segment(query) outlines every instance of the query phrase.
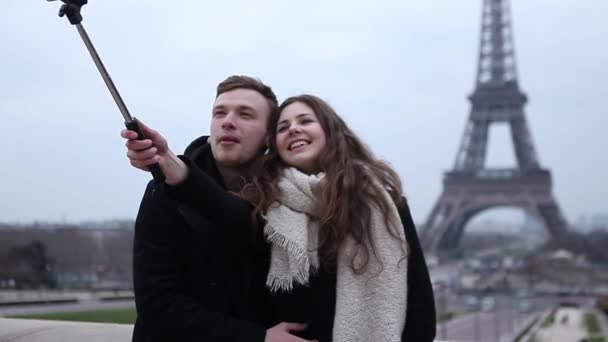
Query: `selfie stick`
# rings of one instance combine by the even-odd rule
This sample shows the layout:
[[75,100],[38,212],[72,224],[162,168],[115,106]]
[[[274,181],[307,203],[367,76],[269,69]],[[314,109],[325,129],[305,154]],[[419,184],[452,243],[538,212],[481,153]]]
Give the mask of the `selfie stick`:
[[[137,121],[137,119],[131,116],[126,106],[107,71],[104,66],[81,22],[83,18],[80,12],[83,5],[87,4],[88,0],[60,0],[64,3],[60,9],[59,14],[60,17],[66,16],[71,24],[75,25],[95,64],[113,98],[124,118],[126,128],[137,133],[138,137],[137,140],[144,140],[146,138]],[[162,182],[165,178],[158,164],[152,164],[149,168],[155,180]],[[46,0],[49,1],[57,1],[55,0]]]

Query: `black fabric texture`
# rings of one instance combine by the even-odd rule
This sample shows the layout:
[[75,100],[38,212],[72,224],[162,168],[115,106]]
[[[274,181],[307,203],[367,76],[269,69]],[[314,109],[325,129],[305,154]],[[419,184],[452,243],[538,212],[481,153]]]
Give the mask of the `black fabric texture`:
[[[135,226],[133,272],[137,317],[133,335],[133,342],[189,341],[224,342],[264,342],[269,314],[264,287],[256,277],[267,268],[267,264],[255,264],[266,259],[264,255],[259,255],[260,250],[252,247],[251,234],[232,234],[252,226],[250,222],[226,222],[219,226],[213,216],[208,217],[174,200],[167,185],[151,180],[147,187],[141,203]],[[206,141],[206,136],[194,141],[185,152],[188,157],[216,188],[220,194],[226,194],[225,186]],[[212,203],[216,201],[212,198],[207,198]],[[248,210],[246,206],[241,210]]]
[[[296,286],[291,293],[273,294],[270,298],[271,308],[271,325],[283,322],[308,323],[307,330],[296,335],[309,339],[316,339],[322,342],[331,342],[336,300],[336,270],[331,267],[322,267],[317,274],[311,276],[309,286]],[[433,291],[427,267],[412,217],[406,200],[398,209],[410,250],[408,262],[408,293],[406,319],[402,341],[430,342],[434,340],[436,333],[435,305]],[[252,231],[256,232],[256,241],[262,238],[260,226],[255,230],[241,226],[247,224],[252,225],[250,206],[247,202],[235,195],[226,191],[218,186],[209,175],[196,167],[196,163],[189,161],[187,157],[180,157],[191,167],[186,181],[171,189],[172,195],[180,202],[192,209],[216,220],[215,225],[224,225],[236,228],[233,234],[237,235]],[[255,264],[269,264],[269,254],[266,252],[257,254],[262,259]],[[267,268],[255,277],[262,287],[267,273]],[[255,246],[260,246],[259,241]]]

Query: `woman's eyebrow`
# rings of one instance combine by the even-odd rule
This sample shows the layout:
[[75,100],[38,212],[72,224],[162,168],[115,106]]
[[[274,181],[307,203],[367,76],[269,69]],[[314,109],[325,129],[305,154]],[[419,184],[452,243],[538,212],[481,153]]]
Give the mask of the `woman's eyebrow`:
[[[296,118],[299,118],[303,116],[310,116],[313,114],[307,113],[300,113],[302,114],[298,114],[297,113]],[[279,121],[280,122],[276,125],[279,125],[288,121],[288,119],[286,119]]]

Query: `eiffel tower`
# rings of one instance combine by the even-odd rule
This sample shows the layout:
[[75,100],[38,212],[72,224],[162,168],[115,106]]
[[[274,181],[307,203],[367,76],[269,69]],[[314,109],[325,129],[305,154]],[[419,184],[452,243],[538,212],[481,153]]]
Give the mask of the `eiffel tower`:
[[[520,208],[543,223],[553,239],[565,239],[568,234],[568,226],[552,193],[552,182],[550,170],[541,168],[524,113],[527,96],[519,89],[509,0],[483,0],[480,46],[475,89],[469,97],[471,108],[469,117],[453,169],[444,174],[443,191],[431,212],[421,232],[421,240],[427,252],[436,253],[455,249],[462,236],[466,223],[477,214],[490,208],[506,206]],[[484,167],[490,124],[505,123],[509,125],[516,159],[516,167],[504,169],[493,169]]]

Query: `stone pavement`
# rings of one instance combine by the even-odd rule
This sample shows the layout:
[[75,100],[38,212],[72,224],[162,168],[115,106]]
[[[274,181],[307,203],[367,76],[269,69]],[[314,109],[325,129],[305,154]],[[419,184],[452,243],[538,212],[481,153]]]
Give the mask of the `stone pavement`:
[[79,341],[94,342],[126,342],[131,341],[133,325],[91,323],[37,320],[13,319],[0,318],[0,341],[5,342],[74,342]]
[[577,342],[586,337],[587,335],[584,319],[584,314],[586,310],[580,308],[562,307],[557,310],[554,323],[550,326],[539,330],[536,335],[537,339],[542,342]]

